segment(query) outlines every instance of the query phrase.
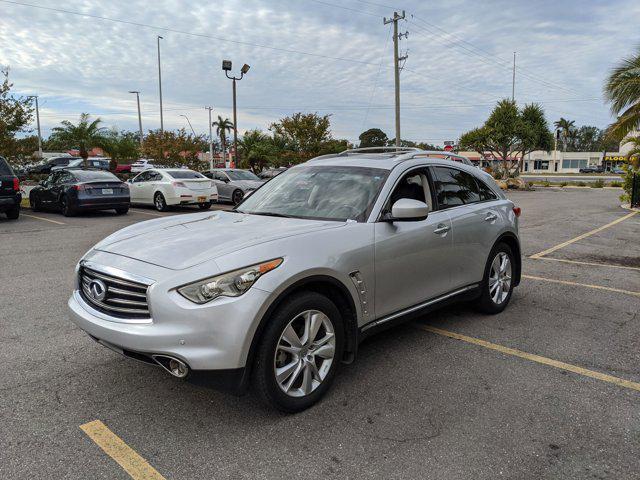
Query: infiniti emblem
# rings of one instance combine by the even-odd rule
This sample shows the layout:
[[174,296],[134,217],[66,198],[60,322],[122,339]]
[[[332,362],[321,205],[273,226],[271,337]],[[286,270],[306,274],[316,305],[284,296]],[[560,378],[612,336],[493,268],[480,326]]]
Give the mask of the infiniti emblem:
[[104,301],[106,296],[107,289],[105,283],[97,279],[93,279],[89,284],[89,289],[90,295],[94,300],[99,301]]

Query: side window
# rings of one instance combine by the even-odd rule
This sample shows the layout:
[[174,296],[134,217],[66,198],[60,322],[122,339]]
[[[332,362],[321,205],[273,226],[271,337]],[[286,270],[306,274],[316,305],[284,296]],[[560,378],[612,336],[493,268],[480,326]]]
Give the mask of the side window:
[[484,201],[493,200],[497,199],[497,195],[481,180],[476,178],[476,182],[479,188],[480,197],[481,201]]
[[477,183],[476,182],[474,176],[460,170],[444,167],[434,167],[434,181],[437,199],[441,208],[448,208],[461,205],[479,202],[481,198]]
[[50,177],[48,179],[48,183],[51,185],[56,185],[60,184],[61,172],[55,172],[54,174],[50,175]]
[[432,208],[432,202],[427,173],[427,169],[422,168],[415,169],[405,174],[396,185],[391,195],[388,203],[385,207],[385,211],[390,211],[394,203],[403,198],[417,200],[426,203]]
[[149,174],[149,172],[143,172],[134,178],[134,183],[144,182],[148,180]]

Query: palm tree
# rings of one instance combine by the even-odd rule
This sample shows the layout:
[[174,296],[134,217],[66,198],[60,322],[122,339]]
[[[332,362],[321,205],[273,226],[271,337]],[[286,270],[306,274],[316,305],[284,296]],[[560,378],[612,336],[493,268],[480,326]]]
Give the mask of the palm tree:
[[618,140],[622,140],[627,135],[635,130],[640,130],[640,46],[633,55],[622,60],[620,64],[611,71],[604,88],[605,97],[611,102],[611,112],[617,116],[617,120],[609,128],[610,134]]
[[223,161],[226,165],[226,132],[233,130],[233,123],[227,118],[224,119],[220,116],[218,116],[218,120],[213,122],[212,126],[216,127],[216,133],[220,138],[223,157]]
[[102,122],[100,117],[90,122],[89,114],[82,112],[77,126],[67,120],[61,122],[62,126],[53,128],[51,136],[57,141],[70,147],[78,147],[80,156],[84,160],[84,165],[87,166],[87,160],[89,155],[88,148],[104,146],[106,142],[105,137],[105,128],[99,126]]
[[575,126],[575,121],[566,119],[565,120],[562,116],[559,120],[554,122],[556,129],[561,131],[563,146],[563,151],[566,151],[567,144],[567,140],[571,135],[572,130],[574,130]]

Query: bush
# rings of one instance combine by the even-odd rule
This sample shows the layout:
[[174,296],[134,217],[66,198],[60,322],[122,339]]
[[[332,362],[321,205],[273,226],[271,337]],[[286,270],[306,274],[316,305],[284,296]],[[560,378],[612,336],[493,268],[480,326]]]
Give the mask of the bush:
[[604,182],[602,179],[598,179],[591,184],[592,188],[603,188],[604,186]]
[[577,186],[582,187],[586,187],[587,185],[587,183],[583,181],[579,181],[574,184]]
[[543,183],[542,181],[542,186],[547,187],[549,187],[551,185],[549,181],[544,181]]
[[622,187],[622,182],[616,181],[612,181],[610,184],[611,187],[615,187],[619,188]]
[[561,188],[562,187],[566,187],[568,184],[568,182],[566,181],[564,181],[560,183]]

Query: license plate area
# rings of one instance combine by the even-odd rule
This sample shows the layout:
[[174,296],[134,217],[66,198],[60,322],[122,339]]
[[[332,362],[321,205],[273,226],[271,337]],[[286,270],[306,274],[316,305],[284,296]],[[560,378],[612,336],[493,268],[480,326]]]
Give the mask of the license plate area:
[[109,188],[103,188],[101,191],[103,195],[112,195],[113,193],[113,189]]

